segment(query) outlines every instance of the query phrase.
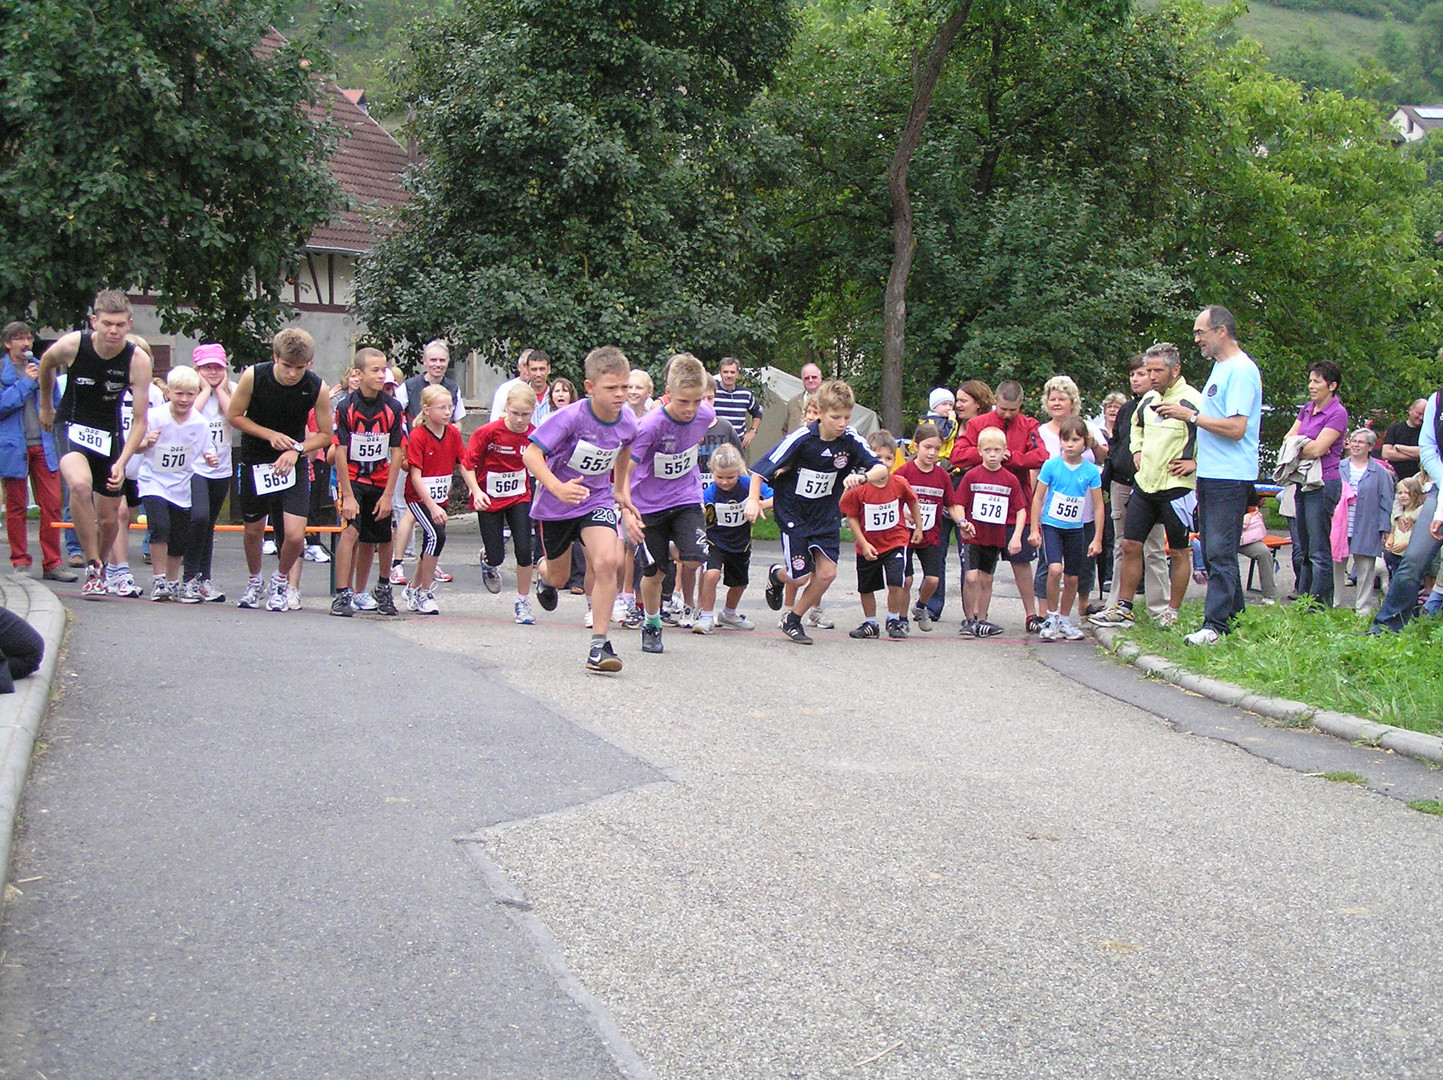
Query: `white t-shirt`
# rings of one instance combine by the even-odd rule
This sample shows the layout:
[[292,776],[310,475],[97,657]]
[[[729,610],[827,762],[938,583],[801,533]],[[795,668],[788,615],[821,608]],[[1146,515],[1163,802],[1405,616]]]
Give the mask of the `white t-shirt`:
[[141,462],[137,488],[141,496],[158,496],[178,507],[189,508],[191,504],[191,480],[204,454],[214,452],[210,426],[205,417],[192,410],[184,422],[177,422],[166,403],[152,410],[148,420],[149,430],[160,432],[155,444],[139,456]]
[[[120,406],[121,412],[121,431],[120,438],[122,445],[128,437],[132,426],[132,392],[127,388],[122,395]],[[152,383],[149,389],[148,416],[158,415],[160,410],[166,408],[166,404],[163,392]],[[137,480],[144,451],[131,457],[126,468],[126,479]]]
[[207,422],[212,442],[213,450],[219,460],[218,466],[211,467],[202,460],[196,463],[195,470],[196,474],[207,479],[227,479],[231,476],[232,462],[232,429],[228,423],[216,396],[212,393],[206,400],[200,412]]

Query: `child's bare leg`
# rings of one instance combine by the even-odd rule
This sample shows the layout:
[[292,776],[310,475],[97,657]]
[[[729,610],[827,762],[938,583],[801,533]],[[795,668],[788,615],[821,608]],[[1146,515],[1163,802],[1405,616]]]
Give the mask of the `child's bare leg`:
[[[541,557],[535,567],[538,581],[559,589],[564,587],[570,576],[571,551],[569,546],[562,554],[554,558]],[[587,578],[589,583],[590,573],[588,569]]]
[[1033,582],[1034,576],[1031,563],[1011,563],[1015,579],[1020,595],[1026,617],[1031,618],[1037,615],[1036,603],[1034,595]]
[[984,617],[977,612],[985,606],[980,603],[980,582],[981,572],[977,570],[968,570],[965,575],[962,590],[964,617],[974,619]]
[[979,573],[979,577],[974,588],[974,597],[972,610],[976,613],[972,617],[981,620],[987,620],[993,588],[993,575]]
[[868,619],[875,619],[877,608],[876,604],[875,593],[863,593],[859,595],[864,616]]
[[366,591],[368,581],[372,563],[376,550],[376,545],[358,541],[356,545],[356,560],[353,574],[355,581],[354,590],[358,593]]
[[591,596],[594,619],[597,623],[593,629],[594,636],[605,637],[612,606],[616,597],[621,563],[625,561],[624,546],[614,530],[599,526],[588,526],[580,531],[589,573],[594,571]]
[[727,610],[736,611],[745,592],[745,586],[733,586],[728,589],[726,597],[726,604]]
[[[1058,613],[1063,574],[1063,564],[1057,563],[1048,565],[1047,588],[1047,607],[1049,612]],[[1075,592],[1076,577],[1073,581],[1073,587]]]
[[[723,572],[718,569],[708,569],[701,576],[700,592],[698,598],[698,609],[702,611],[713,611],[718,587]],[[730,603],[730,589],[727,597]]]
[[[1060,615],[1067,617],[1071,616],[1073,604],[1076,598],[1079,579],[1077,575],[1064,575],[1061,593],[1061,605],[1058,610]],[[1052,589],[1051,580],[1049,580],[1049,597],[1051,597]]]
[[804,589],[791,610],[800,617],[812,608],[820,605],[823,596],[837,576],[837,565],[828,558],[818,553],[814,557],[813,571],[809,576]]
[[909,591],[904,587],[896,587],[888,586],[889,614],[899,619],[906,618],[908,611],[908,605]]

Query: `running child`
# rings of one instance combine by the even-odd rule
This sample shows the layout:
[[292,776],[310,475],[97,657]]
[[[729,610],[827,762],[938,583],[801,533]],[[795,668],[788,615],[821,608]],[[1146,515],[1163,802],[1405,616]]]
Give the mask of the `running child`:
[[[698,596],[699,614],[692,633],[708,635],[715,629],[754,630],[756,625],[737,609],[748,583],[751,548],[751,523],[746,519],[745,506],[748,490],[740,481],[745,472],[745,464],[740,447],[723,443],[711,453],[712,480],[703,491],[703,507],[707,528],[707,558]],[[725,606],[719,616],[714,612],[718,584],[727,587]],[[761,493],[761,506],[764,511],[772,506],[773,490],[763,482]]]
[[766,599],[772,610],[781,610],[783,592],[788,581],[808,579],[801,595],[783,619],[783,631],[795,644],[813,644],[802,623],[802,615],[819,604],[836,576],[840,545],[840,501],[842,489],[887,476],[887,468],[849,424],[856,400],[849,385],[839,380],[822,384],[818,391],[819,420],[786,436],[752,471],[745,517],[752,524],[761,516],[761,485],[767,481],[774,489],[777,518],[781,526],[784,564],[775,564],[769,569]]
[[153,578],[150,600],[167,601],[180,599],[180,573],[191,527],[192,484],[197,464],[217,465],[209,421],[192,408],[200,387],[200,378],[193,367],[173,367],[167,377],[168,405],[147,412],[148,434],[155,436],[141,458],[137,487],[146,512],[150,535]]
[[667,399],[642,417],[629,455],[617,465],[615,482],[618,502],[626,518],[627,530],[637,549],[644,617],[641,629],[643,653],[663,652],[661,610],[664,572],[671,560],[671,548],[674,543],[681,567],[696,566],[707,557],[706,523],[701,504],[702,494],[698,464],[699,448],[716,417],[714,408],[703,402],[704,385],[711,380],[702,363],[690,354],[677,354],[668,362]]
[[544,555],[537,565],[537,599],[545,611],[556,610],[559,587],[565,587],[569,575],[572,543],[579,538],[593,579],[592,605],[602,625],[592,630],[586,665],[588,672],[616,672],[623,668],[606,635],[622,557],[617,528],[619,517],[611,481],[612,466],[636,435],[638,419],[625,404],[630,365],[621,349],[609,346],[592,349],[585,362],[587,398],[555,412],[536,429],[522,459],[539,484],[530,516],[539,522]]
[[449,498],[453,473],[459,465],[473,500],[483,499],[475,474],[465,462],[465,445],[458,429],[451,420],[454,403],[450,390],[442,385],[426,385],[419,393],[417,421],[407,440],[406,504],[422,536],[421,552],[415,579],[406,587],[403,594],[408,610],[422,614],[439,614],[432,587],[437,559],[445,544],[447,515],[445,505]]
[[[888,617],[886,626],[889,639],[900,640],[908,636],[906,573],[909,560],[908,545],[923,538],[919,502],[907,481],[890,470],[896,454],[896,440],[887,430],[881,428],[871,434],[866,442],[889,472],[877,477],[869,474],[867,483],[852,486],[841,496],[840,509],[855,537],[858,587],[864,616],[863,623],[849,633],[851,638],[872,639],[880,637],[875,593],[885,585],[887,591]],[[909,530],[907,520],[915,523]]]
[[[959,632],[960,636],[984,638],[1000,635],[1004,628],[988,620],[995,572],[998,561],[1017,556],[1021,551],[1026,530],[1027,504],[1021,481],[1012,471],[1002,466],[1008,452],[1006,435],[1001,428],[985,428],[977,436],[977,449],[983,463],[968,470],[959,481],[957,495],[962,512],[959,528],[964,542],[970,546],[963,590],[964,617]],[[1008,522],[1014,523],[1009,536]]]
[[337,411],[335,465],[339,490],[338,514],[344,528],[338,539],[335,562],[338,587],[330,609],[333,616],[350,617],[354,612],[353,598],[365,589],[374,556],[380,554],[378,579],[374,592],[375,610],[390,617],[398,614],[385,572],[393,549],[392,514],[394,492],[404,466],[404,410],[397,400],[383,389],[391,376],[384,353],[369,348],[358,351],[352,364],[360,370],[360,384]]
[[534,428],[532,421],[536,403],[535,391],[529,384],[519,383],[508,390],[502,415],[474,431],[468,444],[467,459],[479,486],[473,498],[483,548],[481,563],[483,584],[492,595],[501,591],[500,566],[505,557],[504,529],[509,527],[517,566],[516,571],[515,623],[529,626],[535,622],[529,599],[533,563],[531,509],[531,494],[523,456]]
[[943,449],[943,438],[937,426],[929,421],[917,426],[913,437],[914,457],[896,473],[910,485],[918,499],[922,539],[908,550],[905,586],[909,596],[914,578],[913,558],[921,565],[923,579],[911,614],[919,629],[930,632],[932,619],[927,606],[940,584],[947,551],[941,543],[943,511],[955,522],[962,521],[962,512],[950,474],[938,464]]
[[1072,415],[1059,422],[1060,457],[1049,458],[1039,473],[1031,510],[1031,543],[1044,553],[1048,566],[1047,588],[1048,616],[1039,632],[1040,641],[1056,641],[1059,635],[1069,641],[1083,640],[1086,635],[1070,618],[1084,559],[1095,557],[1101,550],[1102,532],[1097,530],[1090,545],[1084,542],[1084,504],[1091,499],[1095,520],[1100,520],[1103,512],[1100,469],[1082,457],[1089,445],[1089,430],[1085,421]]

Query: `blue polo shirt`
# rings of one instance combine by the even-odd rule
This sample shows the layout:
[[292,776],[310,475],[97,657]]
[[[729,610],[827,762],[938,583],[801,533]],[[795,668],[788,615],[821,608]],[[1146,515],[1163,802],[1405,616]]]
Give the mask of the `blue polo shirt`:
[[1246,353],[1241,352],[1232,359],[1215,363],[1201,394],[1201,416],[1222,419],[1238,416],[1248,417],[1243,439],[1231,440],[1198,427],[1196,452],[1198,478],[1255,481],[1258,477],[1258,457],[1262,399],[1261,380],[1257,366]]

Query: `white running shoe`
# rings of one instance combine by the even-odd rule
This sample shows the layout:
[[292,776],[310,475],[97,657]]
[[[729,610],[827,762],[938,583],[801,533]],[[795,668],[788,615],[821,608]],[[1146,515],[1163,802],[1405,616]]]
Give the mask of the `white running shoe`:
[[694,634],[709,635],[713,633],[715,628],[715,621],[712,616],[702,615],[696,619],[691,629]]
[[755,626],[744,613],[739,612],[734,615],[730,615],[723,611],[716,618],[717,628],[747,631],[754,630]]
[[587,628],[593,628],[593,612],[589,607],[585,614],[584,621],[584,626]]
[[133,575],[127,571],[114,575],[108,576],[106,580],[106,591],[113,595],[130,598],[136,598],[142,596],[142,591],[135,581]]
[[614,601],[611,618],[612,623],[617,624],[623,624],[625,623],[629,607],[628,603],[619,595]]
[[270,583],[270,593],[266,605],[267,610],[277,612],[283,612],[289,609],[288,596],[289,584],[286,578],[278,572],[273,574]]
[[516,600],[514,607],[515,617],[516,623],[520,625],[534,625],[535,621],[529,599],[523,597]]
[[1044,642],[1054,642],[1058,639],[1059,633],[1059,624],[1057,615],[1049,615],[1043,623],[1038,632],[1040,640]]
[[258,609],[261,605],[263,586],[260,578],[253,578],[248,581],[247,586],[237,603],[237,607],[247,609]]
[[274,539],[270,538],[263,539],[262,551],[264,555],[275,555],[277,552],[277,547]]
[[432,590],[426,589],[415,591],[415,611],[420,614],[427,615],[434,615],[439,614],[439,609],[435,601]]
[[825,629],[835,629],[835,623],[827,617],[822,607],[818,606],[809,610],[806,616],[806,625],[816,628]]
[[404,589],[402,593],[403,604],[408,611],[414,612],[417,610],[416,605],[416,595],[417,591],[408,585]]
[[1058,628],[1062,637],[1067,641],[1078,641],[1085,640],[1086,636],[1085,632],[1068,617],[1060,617]]
[[1167,608],[1156,616],[1154,620],[1156,625],[1161,628],[1170,628],[1177,623],[1179,616],[1178,609]]
[[354,594],[351,601],[352,610],[359,612],[367,612],[377,610],[378,604],[368,591],[363,591]]
[[1184,640],[1187,644],[1197,646],[1211,646],[1219,643],[1220,635],[1210,627],[1204,627],[1191,634],[1185,636]]
[[682,611],[677,617],[677,627],[682,628],[689,629],[694,627],[696,619],[696,612],[690,607],[684,605]]
[[302,605],[302,595],[300,589],[288,586],[286,595],[287,609],[291,611],[296,611],[301,609]]
[[308,561],[324,564],[331,561],[329,553],[325,547],[317,543],[307,544],[304,549],[303,554],[303,558]]
[[405,585],[408,580],[404,562],[394,562],[390,572],[389,580],[392,585]]

